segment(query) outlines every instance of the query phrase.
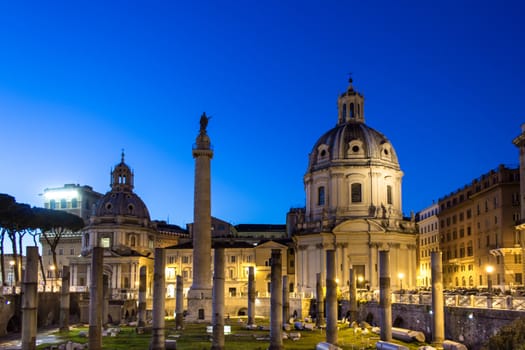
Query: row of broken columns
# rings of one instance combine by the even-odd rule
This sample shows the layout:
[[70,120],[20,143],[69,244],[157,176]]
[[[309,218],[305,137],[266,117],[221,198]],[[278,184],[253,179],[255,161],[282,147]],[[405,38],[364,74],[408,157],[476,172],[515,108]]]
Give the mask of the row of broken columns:
[[[38,247],[27,247],[27,260],[24,278],[22,301],[22,350],[36,350],[37,315]],[[289,310],[287,278],[282,276],[281,250],[272,249],[271,258],[270,343],[269,350],[278,350],[283,349],[282,333],[283,319],[288,317]],[[104,300],[103,273],[103,247],[94,247],[92,253],[92,259],[89,316],[89,350],[102,350],[102,320]],[[320,274],[317,275],[317,326],[322,326],[324,312],[326,315],[326,342],[336,345],[338,341],[337,318],[337,290],[335,260],[335,250],[326,250],[326,310],[323,310],[323,297]],[[155,251],[154,268],[153,309],[151,350],[165,350],[165,325],[164,321],[165,307],[165,250],[158,247]],[[224,350],[224,312],[225,260],[223,247],[215,247],[212,301],[212,321],[213,329],[211,350]],[[433,344],[441,349],[444,338],[444,309],[441,252],[431,252],[433,325],[432,332]],[[384,341],[392,341],[392,320],[390,278],[390,260],[388,251],[379,251],[380,319],[380,338]],[[60,328],[67,331],[69,310],[69,271],[65,268],[61,299]],[[250,266],[248,285],[248,324],[252,326],[255,322],[255,290],[254,269]],[[138,319],[138,327],[145,324],[146,271],[144,267],[140,272]],[[177,275],[176,300],[176,328],[182,328],[182,277]],[[357,309],[355,276],[351,268],[350,273],[350,311],[352,319],[357,319]]]

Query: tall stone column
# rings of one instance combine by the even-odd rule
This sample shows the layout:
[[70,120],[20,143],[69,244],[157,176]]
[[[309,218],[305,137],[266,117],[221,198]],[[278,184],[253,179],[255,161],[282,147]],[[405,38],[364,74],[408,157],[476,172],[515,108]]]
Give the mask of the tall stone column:
[[69,331],[69,322],[70,300],[70,290],[69,292],[70,284],[70,270],[69,266],[63,266],[62,273],[62,281],[60,303],[60,307],[59,330],[65,332]]
[[212,345],[211,350],[223,350],[225,345],[224,330],[224,318],[225,286],[225,260],[224,247],[215,247],[214,256],[214,265],[213,288],[212,311],[212,324],[213,328]]
[[26,267],[23,282],[23,286],[22,303],[21,307],[22,311],[22,328],[21,341],[22,349],[27,350],[32,350],[36,349],[37,321],[38,293],[37,287],[38,279],[38,265],[39,261],[38,254],[38,247],[26,247]]
[[103,298],[103,247],[93,247],[92,253],[91,272],[90,278],[91,282],[90,289],[89,318],[89,335],[88,346],[90,350],[102,350],[102,340],[101,336],[102,328]]
[[147,276],[147,266],[141,266],[139,270],[139,292],[138,296],[137,325],[139,327],[143,327],[147,324],[145,323],[146,317],[146,298]]
[[358,312],[357,303],[357,292],[356,279],[355,272],[352,267],[349,271],[349,305],[350,317],[350,321],[357,321],[357,310]]
[[176,314],[175,319],[176,329],[182,329],[183,327],[183,293],[183,279],[181,275],[177,275],[176,278]]
[[444,304],[443,285],[442,262],[442,252],[438,251],[433,251],[431,254],[431,270],[432,292],[432,304],[433,318],[432,341],[433,346],[439,349],[443,349],[443,341],[445,340],[444,319]]
[[270,320],[270,344],[268,350],[279,350],[283,349],[282,328],[282,274],[281,251],[278,249],[272,249],[271,254],[271,277]]
[[326,339],[329,344],[337,344],[338,340],[337,325],[337,285],[336,280],[335,255],[335,251],[331,249],[326,251],[326,265],[327,269],[326,276],[326,316],[327,321],[326,328]]
[[324,325],[324,297],[322,285],[321,281],[322,281],[320,273],[316,273],[316,314],[317,312],[316,319],[316,327],[320,327]]
[[380,295],[380,339],[384,341],[392,341],[392,319],[390,279],[390,260],[389,251],[381,250],[379,253],[379,273]]
[[110,280],[108,275],[103,275],[103,305],[102,320],[102,324],[109,323],[110,319],[109,318],[109,310],[110,284]]
[[155,248],[153,288],[153,312],[152,335],[150,350],[165,350],[165,269],[166,265],[165,262],[165,250],[162,248]]
[[196,139],[192,154],[195,159],[194,215],[193,232],[193,283],[188,293],[188,307],[190,311],[189,317],[193,320],[211,320],[211,298],[212,294],[211,277],[211,167],[211,160],[213,156],[210,139],[207,134],[206,128],[209,119],[204,112],[200,120],[201,125],[199,134]]
[[248,266],[248,320],[247,324],[250,325],[254,325],[255,323],[255,296],[256,292],[255,285],[254,266],[250,266],[249,268]]
[[288,276],[283,276],[282,279],[283,300],[283,310],[282,308],[283,314],[283,323],[287,323],[290,317],[290,310],[289,297]]

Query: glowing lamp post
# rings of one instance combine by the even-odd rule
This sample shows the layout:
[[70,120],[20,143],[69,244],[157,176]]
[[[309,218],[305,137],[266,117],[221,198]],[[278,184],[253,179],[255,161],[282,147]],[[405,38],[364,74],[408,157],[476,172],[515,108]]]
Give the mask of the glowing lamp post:
[[494,271],[494,267],[491,265],[487,265],[485,269],[487,273],[487,277],[488,291],[490,293],[492,293],[492,274]]
[[403,286],[402,284],[404,276],[404,273],[400,272],[399,274],[398,272],[398,276],[400,283],[400,288],[401,292],[403,290]]

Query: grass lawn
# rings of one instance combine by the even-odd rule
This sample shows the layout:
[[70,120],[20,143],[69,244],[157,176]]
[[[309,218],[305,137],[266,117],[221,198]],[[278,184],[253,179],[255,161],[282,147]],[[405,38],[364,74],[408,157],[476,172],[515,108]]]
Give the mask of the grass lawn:
[[[248,330],[233,317],[230,321],[232,333],[225,336],[225,348],[229,350],[266,350],[269,345],[269,330]],[[177,338],[177,350],[192,350],[211,349],[211,334],[206,334],[206,324],[185,324],[184,330],[174,330],[174,320],[166,319],[166,339]],[[152,334],[136,334],[134,327],[121,327],[120,333],[115,337],[108,336],[102,338],[103,348],[115,350],[123,349],[128,350],[143,350],[148,349]],[[375,344],[379,339],[378,334],[356,334],[352,328],[340,328],[338,335],[339,345],[343,350],[375,349]],[[291,331],[300,332],[301,336],[299,340],[283,339],[284,349],[310,350],[315,349],[316,344],[326,340],[325,331],[316,330],[312,331],[302,331]],[[88,338],[79,336],[80,332],[88,333],[88,326],[82,327],[73,327],[69,333],[59,333],[55,334],[65,341],[69,340],[80,343],[87,343]],[[395,341],[397,343],[403,344],[411,349],[415,349],[426,344],[418,343],[406,343]],[[258,325],[268,327],[268,319],[257,321]],[[43,350],[51,344],[41,344],[36,348]]]

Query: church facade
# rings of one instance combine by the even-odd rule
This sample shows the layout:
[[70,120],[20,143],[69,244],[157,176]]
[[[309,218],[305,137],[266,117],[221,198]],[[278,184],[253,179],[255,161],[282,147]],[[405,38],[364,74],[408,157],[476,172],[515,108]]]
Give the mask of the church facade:
[[417,233],[414,218],[404,218],[402,212],[402,173],[394,147],[384,135],[365,124],[364,111],[364,96],[355,90],[350,79],[349,88],[338,97],[337,125],[321,136],[314,145],[309,156],[308,166],[304,179],[306,199],[305,208],[293,208],[287,215],[287,224],[296,246],[296,280],[298,292],[313,293],[316,286],[316,275],[320,272],[322,282],[326,277],[326,249],[334,249],[336,258],[336,278],[340,291],[344,293],[348,291],[350,268],[354,269],[358,288],[379,289],[378,255],[381,250],[389,250],[393,289],[410,288],[416,285],[416,263]]

